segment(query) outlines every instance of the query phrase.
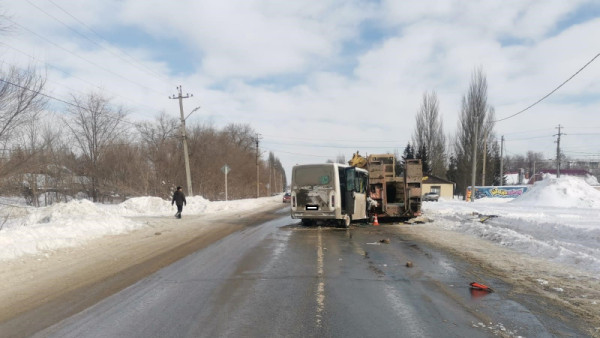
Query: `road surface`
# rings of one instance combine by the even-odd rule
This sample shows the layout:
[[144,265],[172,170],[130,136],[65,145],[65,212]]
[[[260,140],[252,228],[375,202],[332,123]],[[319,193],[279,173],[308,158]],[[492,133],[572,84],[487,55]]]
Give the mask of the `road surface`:
[[[548,305],[535,299],[511,296],[511,286],[488,274],[479,268],[436,249],[404,238],[399,229],[410,225],[384,225],[377,227],[357,224],[348,229],[324,227],[303,227],[289,216],[289,209],[275,211],[278,217],[268,222],[247,226],[167,266],[88,308],[36,333],[35,337],[254,337],[282,336],[303,337],[467,337],[512,336],[543,337],[584,335],[565,313],[560,320],[556,318],[557,309],[548,309]],[[495,293],[474,292],[467,287],[474,280],[493,286]]]

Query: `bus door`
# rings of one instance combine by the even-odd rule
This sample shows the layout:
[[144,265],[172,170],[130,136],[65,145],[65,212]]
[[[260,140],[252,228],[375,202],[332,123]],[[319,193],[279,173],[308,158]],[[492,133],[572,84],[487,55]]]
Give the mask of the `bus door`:
[[354,207],[355,203],[354,198],[355,185],[356,177],[356,169],[353,167],[345,168],[345,187],[341,188],[341,193],[343,201],[342,206],[345,206],[345,210],[343,210],[343,213],[352,216],[354,213],[355,208]]
[[353,196],[354,196],[354,210],[352,218],[355,220],[363,219],[367,218],[367,203],[366,199],[367,195],[368,173],[361,171],[356,170],[355,175],[355,180]]

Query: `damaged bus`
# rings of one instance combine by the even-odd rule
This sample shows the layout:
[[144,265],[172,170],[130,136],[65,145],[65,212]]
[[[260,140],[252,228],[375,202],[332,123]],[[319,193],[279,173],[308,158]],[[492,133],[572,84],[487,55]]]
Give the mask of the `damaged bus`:
[[348,227],[353,220],[360,220],[368,218],[367,203],[368,171],[364,169],[349,166],[344,164],[332,163],[321,164],[299,165],[293,167],[291,186],[291,217],[295,219],[301,219],[304,225],[314,224],[318,221],[332,221],[343,227]]

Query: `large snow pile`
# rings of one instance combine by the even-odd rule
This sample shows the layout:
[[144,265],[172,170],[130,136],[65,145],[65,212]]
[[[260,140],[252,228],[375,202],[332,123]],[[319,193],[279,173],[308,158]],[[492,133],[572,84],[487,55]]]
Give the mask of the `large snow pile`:
[[0,260],[15,258],[27,254],[34,254],[55,249],[80,245],[90,239],[110,234],[119,234],[140,228],[142,224],[131,221],[101,208],[87,200],[56,204],[49,207],[37,208],[19,208],[25,215],[7,220],[0,232]]
[[558,178],[548,175],[541,181],[535,183],[527,192],[511,201],[511,203],[518,204],[524,206],[542,206],[576,208],[600,208],[600,192],[592,187],[582,178],[571,176],[563,176]]
[[[140,197],[130,199],[118,205],[109,205],[95,204],[86,200],[76,200],[65,203],[60,203],[47,207],[34,208],[25,206],[17,201],[10,200],[11,203],[0,203],[0,215],[6,217],[6,222],[0,224],[0,260],[13,259],[28,254],[38,254],[61,248],[79,246],[92,239],[104,236],[125,233],[144,227],[145,223],[136,221],[127,216],[174,216],[177,207],[171,205],[170,201],[154,197]],[[187,197],[187,204],[184,208],[183,215],[207,214],[232,210],[237,211],[245,211],[255,209],[277,201],[281,203],[281,196],[223,202],[211,202],[200,196]]]
[[[216,201],[212,202],[200,196],[186,197],[186,204],[183,209],[183,215],[210,214],[232,210],[235,211],[246,211],[277,201],[281,202],[281,196],[270,197],[255,199],[247,199],[227,201]],[[123,216],[140,216],[144,215],[153,216],[165,216],[175,214],[176,210],[176,206],[172,205],[171,201],[162,199],[157,197],[139,197],[132,198],[116,206],[104,206],[105,208],[114,209],[114,212]]]
[[[502,203],[506,199],[479,199],[474,203],[457,200],[423,204],[423,214],[434,219],[436,225],[448,230],[466,233],[485,239],[520,252],[577,267],[587,271],[600,273],[600,193],[588,185],[580,178],[566,176],[559,179],[550,176],[539,182],[522,196],[511,201]],[[481,215],[493,215],[497,217],[487,218]]]
[[584,179],[586,182],[587,183],[592,186],[600,186],[600,184],[598,180],[595,176],[590,175],[586,175]]

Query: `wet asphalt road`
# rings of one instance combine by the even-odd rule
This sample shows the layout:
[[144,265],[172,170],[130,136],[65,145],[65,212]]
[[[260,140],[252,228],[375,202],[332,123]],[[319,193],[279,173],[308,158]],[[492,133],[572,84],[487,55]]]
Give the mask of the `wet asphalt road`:
[[[284,336],[353,337],[412,337],[567,336],[581,334],[573,328],[544,314],[542,307],[535,307],[535,301],[521,302],[510,298],[510,286],[486,275],[464,262],[458,262],[443,253],[403,239],[394,232],[396,226],[384,225],[377,227],[356,224],[347,230],[325,227],[304,228],[289,217],[287,209],[281,209],[281,218],[239,231],[167,267],[89,308],[37,334],[41,337],[276,337]],[[492,283],[497,293],[472,294],[467,285],[476,280]],[[378,242],[386,238],[391,239],[389,244]],[[410,260],[414,267],[405,267]]]

